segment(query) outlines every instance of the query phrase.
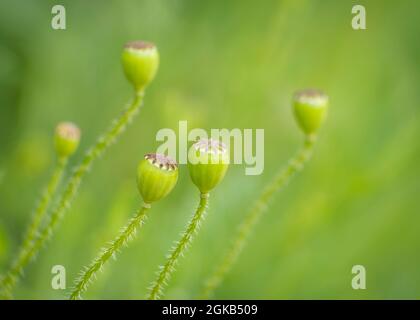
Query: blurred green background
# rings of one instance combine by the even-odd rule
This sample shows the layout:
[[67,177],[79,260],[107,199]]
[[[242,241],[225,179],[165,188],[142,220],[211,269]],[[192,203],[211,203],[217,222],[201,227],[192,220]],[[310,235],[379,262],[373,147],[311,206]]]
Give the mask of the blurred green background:
[[[104,243],[113,238],[142,202],[136,188],[135,169],[143,154],[156,149],[155,133],[161,128],[177,128],[179,120],[188,120],[189,128],[265,128],[265,170],[261,176],[244,176],[244,165],[232,166],[223,182],[212,194],[209,214],[195,242],[179,265],[167,291],[166,298],[195,298],[200,291],[204,280],[219,260],[236,227],[263,186],[300,146],[303,137],[295,124],[290,107],[291,96],[297,88],[318,87],[329,93],[331,102],[328,120],[322,130],[314,158],[276,199],[256,229],[247,248],[216,294],[215,298],[322,298],[350,299],[393,298],[420,298],[420,206],[418,198],[420,186],[419,110],[420,50],[420,3],[416,1],[295,1],[205,1],[159,0],[137,1],[58,1],[66,7],[67,30],[53,30],[50,26],[54,1],[0,0],[0,274],[17,251],[30,214],[55,164],[52,135],[56,123],[65,119],[76,122],[83,130],[81,147],[70,163],[77,163],[83,152],[110,123],[131,96],[132,89],[123,76],[120,60],[121,48],[127,40],[144,39],[157,43],[162,61],[157,77],[147,92],[144,109],[117,143],[96,163],[80,188],[78,197],[51,241],[27,270],[16,291],[16,297],[32,299],[62,299],[67,292],[51,289],[51,266],[59,264],[66,266],[68,288],[83,265],[87,265]],[[87,292],[84,298],[144,298],[158,266],[196,208],[198,195],[188,176],[187,167],[182,166],[178,185],[169,197],[155,205],[147,222],[131,245],[120,254],[118,260],[107,265],[103,273]],[[351,7],[356,4],[366,5],[368,30],[356,31],[351,28]],[[367,272],[367,290],[353,290],[351,268],[357,264],[365,265]]]

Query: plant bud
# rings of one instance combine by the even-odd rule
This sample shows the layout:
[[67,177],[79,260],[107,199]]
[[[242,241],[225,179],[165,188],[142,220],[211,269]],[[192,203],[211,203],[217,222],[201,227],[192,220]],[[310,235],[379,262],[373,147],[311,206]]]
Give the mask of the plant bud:
[[297,121],[302,130],[308,135],[316,133],[323,122],[326,116],[328,105],[328,96],[319,90],[311,89],[306,89],[308,90],[303,90],[296,93],[293,100],[294,112]]
[[189,151],[188,160],[189,160],[188,165],[191,178],[193,182],[198,188],[202,194],[205,194],[212,190],[215,186],[221,182],[225,175],[229,164],[229,155],[225,145],[217,140],[207,139],[203,139],[192,145]]
[[159,54],[157,48],[153,43],[141,41],[135,41],[131,42],[128,42],[124,47],[122,55],[122,61],[125,74],[127,78],[134,86],[137,92],[141,91],[155,78],[159,63]]
[[59,157],[68,157],[72,155],[76,150],[79,144],[80,138],[80,131],[78,127],[74,123],[68,122],[62,122],[57,125],[55,132],[55,139],[54,137],[56,151]]
[[139,191],[145,203],[150,204],[163,198],[169,194],[176,184],[178,177],[178,166],[176,162],[169,157],[161,154],[154,154],[150,153],[145,155],[145,159],[140,162],[137,169],[137,182]]

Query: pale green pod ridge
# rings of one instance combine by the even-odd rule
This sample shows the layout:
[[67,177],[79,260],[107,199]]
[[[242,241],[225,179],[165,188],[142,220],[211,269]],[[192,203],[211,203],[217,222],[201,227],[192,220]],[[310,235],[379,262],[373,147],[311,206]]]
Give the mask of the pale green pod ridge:
[[68,157],[72,155],[76,151],[80,141],[80,130],[74,123],[68,122],[62,122],[57,125],[55,130],[55,134],[54,138],[55,148],[57,155],[61,158]]
[[301,129],[308,135],[317,133],[318,130],[324,121],[327,114],[328,104],[329,99],[327,95],[321,91],[316,89],[307,89],[298,92],[294,95],[293,102],[293,107],[295,116],[298,123]]
[[159,200],[167,196],[175,186],[178,178],[178,166],[176,162],[169,157],[161,154],[154,154],[150,153],[145,155],[145,159],[140,162],[137,169],[137,182],[139,191],[145,202],[150,204]]
[[202,139],[190,147],[188,158],[188,166],[191,178],[193,182],[198,188],[202,194],[206,194],[217,186],[223,179],[227,171],[229,164],[229,154],[224,144],[216,140],[208,139]]
[[154,79],[158,69],[159,63],[159,54],[157,48],[153,43],[142,41],[134,41],[132,42],[128,42],[124,47],[122,55],[122,61],[125,74],[127,78],[134,86],[136,91],[140,92]]

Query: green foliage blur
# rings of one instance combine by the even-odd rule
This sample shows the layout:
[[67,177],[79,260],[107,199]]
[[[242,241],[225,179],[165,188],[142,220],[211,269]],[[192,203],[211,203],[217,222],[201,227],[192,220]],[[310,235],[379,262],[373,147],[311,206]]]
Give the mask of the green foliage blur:
[[[121,138],[94,166],[82,185],[76,200],[52,239],[26,271],[15,292],[17,299],[64,299],[68,291],[51,289],[51,267],[58,264],[66,266],[67,288],[71,286],[76,275],[118,231],[141,204],[135,181],[136,166],[143,155],[157,149],[156,132],[163,127],[177,129],[179,120],[187,120],[190,128],[265,128],[265,169],[261,176],[245,176],[245,165],[232,165],[223,183],[212,193],[208,216],[189,252],[181,261],[164,298],[190,299],[197,296],[205,280],[220,259],[237,226],[262,188],[302,144],[303,137],[294,120],[290,101],[295,89],[318,86],[330,95],[329,117],[322,129],[313,159],[276,199],[254,232],[247,248],[214,298],[299,299],[325,298],[344,299],[420,298],[420,203],[419,83],[420,77],[420,3],[416,1],[343,1],[325,0],[253,1],[203,1],[183,0],[103,1],[65,0],[58,2],[66,7],[67,30],[52,30],[51,25],[51,8],[57,1],[0,0],[0,275],[16,253],[33,208],[52,171],[55,161],[52,136],[55,125],[62,120],[75,121],[82,129],[81,146],[69,164],[76,165],[85,150],[119,113],[132,94],[132,88],[123,76],[120,57],[123,44],[130,40],[143,39],[155,42],[160,50],[161,64],[156,78],[146,93],[145,105],[140,114]],[[143,299],[159,265],[195,209],[199,198],[185,165],[180,167],[180,178],[174,192],[153,207],[147,222],[131,245],[109,264],[83,297],[88,299],[113,298]],[[356,4],[364,4],[367,11],[367,30],[354,31],[351,27],[351,7]],[[352,265],[364,265],[367,272],[367,290],[352,290]]]

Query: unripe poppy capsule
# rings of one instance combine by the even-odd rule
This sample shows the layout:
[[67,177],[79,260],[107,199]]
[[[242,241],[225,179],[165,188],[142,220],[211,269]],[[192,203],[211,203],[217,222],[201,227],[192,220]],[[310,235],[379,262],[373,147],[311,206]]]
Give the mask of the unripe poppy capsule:
[[131,42],[128,42],[124,47],[122,55],[122,61],[125,74],[127,78],[135,87],[136,91],[140,92],[154,79],[159,65],[159,54],[157,48],[153,43],[142,41],[135,41]]
[[79,144],[80,138],[80,130],[74,123],[68,122],[62,122],[57,125],[55,132],[54,140],[55,144],[55,149],[59,157],[68,157],[72,155],[76,150]]
[[193,182],[198,188],[202,194],[206,194],[222,181],[225,175],[229,165],[229,156],[228,151],[225,145],[219,141],[210,139],[202,139],[190,147],[188,158],[188,166],[191,178]]
[[328,107],[328,96],[320,90],[312,89],[307,89],[297,92],[294,96],[293,103],[294,113],[297,121],[302,130],[308,135],[316,133],[323,122],[326,116],[327,111]]
[[150,204],[163,198],[169,194],[176,184],[178,177],[178,166],[176,162],[169,157],[159,154],[150,153],[145,155],[144,159],[139,164],[137,170],[137,182],[139,191],[145,202],[146,203]]

